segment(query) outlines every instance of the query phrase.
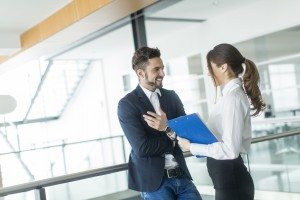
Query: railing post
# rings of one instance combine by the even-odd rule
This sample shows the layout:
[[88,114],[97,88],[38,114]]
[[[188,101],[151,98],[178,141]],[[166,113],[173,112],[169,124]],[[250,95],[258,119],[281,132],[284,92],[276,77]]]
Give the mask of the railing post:
[[0,188],[3,188],[2,177],[1,164],[0,167]]
[[122,144],[123,154],[124,164],[126,161],[126,157],[125,146],[124,139],[124,135],[121,136]]
[[46,195],[45,188],[38,188],[34,190],[35,196],[35,200],[46,200]]

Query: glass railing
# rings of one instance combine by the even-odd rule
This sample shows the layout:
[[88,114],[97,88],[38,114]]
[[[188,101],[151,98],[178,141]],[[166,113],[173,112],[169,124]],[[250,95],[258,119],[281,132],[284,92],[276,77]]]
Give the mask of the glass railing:
[[[275,130],[281,130],[280,127],[288,126],[293,127],[287,131],[283,131],[270,134],[267,134],[264,128],[258,129],[254,121],[253,127],[256,127],[257,132],[260,130],[265,133],[259,133],[260,137],[253,138],[253,143],[248,157],[242,155],[246,165],[250,171],[254,180],[256,190],[269,191],[273,191],[300,194],[300,157],[299,153],[300,145],[300,129],[296,127],[299,122],[286,119],[280,122],[269,122],[275,124],[269,127]],[[34,199],[65,199],[69,200],[82,199],[91,199],[124,191],[128,191],[127,182],[127,163],[104,168],[99,168],[90,170],[56,177],[13,186],[0,189],[0,198],[2,195],[4,199],[25,200],[32,199],[32,194],[42,194]],[[201,194],[206,195],[213,195],[213,189],[211,180],[207,172],[206,165],[206,159],[192,157],[187,153],[187,163],[195,183]],[[267,125],[265,122],[263,125]]]
[[300,128],[300,117],[286,117],[284,118],[269,118],[253,122],[253,133],[256,137],[263,136],[266,138],[270,138],[275,135],[285,135],[285,137],[263,141],[256,141],[254,138],[249,156],[251,172],[257,189],[262,190],[276,191],[285,192],[300,193],[300,135],[292,135],[288,136],[284,133],[296,133]]
[[67,200],[75,200],[92,199],[123,191],[128,190],[127,183],[127,171],[121,171],[117,172],[87,179],[80,180],[64,184],[56,185],[45,188],[46,192],[47,200],[56,200],[60,199]]
[[251,173],[253,177],[255,184],[256,188],[260,190],[268,190],[286,192],[291,192],[300,193],[300,135],[296,135],[278,139],[252,144],[251,150],[249,156]]
[[296,130],[300,128],[300,117],[284,117],[282,118],[273,118],[257,119],[253,119],[252,122],[252,136],[253,138],[263,136],[275,134],[293,130]]
[[[260,191],[274,191],[284,193],[299,193],[298,198],[300,197],[300,118],[274,118],[252,121],[254,139],[253,137],[251,148],[248,155],[242,155],[244,161],[253,178],[256,190]],[[206,166],[206,158],[187,157],[186,159],[188,167],[189,168],[195,183],[202,194],[212,194],[213,190],[212,182],[208,174]]]
[[34,200],[35,198],[35,194],[33,190],[26,192],[22,192],[18,193],[3,197],[0,197],[1,200]]
[[[289,131],[279,134],[272,135],[275,139],[268,140],[268,137],[256,138],[251,146],[251,150],[248,156],[242,155],[244,161],[254,180],[255,190],[284,192],[293,193],[299,193],[300,198],[300,129],[297,130]],[[196,185],[202,194],[212,194],[213,189],[212,182],[208,174],[206,166],[206,158],[186,157],[187,164]],[[292,136],[288,136],[289,132]],[[283,138],[275,138],[280,136]],[[261,141],[260,139],[264,140],[266,141]]]
[[[29,182],[58,176],[103,167],[112,166],[118,164],[126,163],[129,146],[125,140],[123,135],[119,135],[117,136],[113,136],[102,138],[98,138],[82,141],[69,141],[63,140],[55,141],[45,144],[23,147],[19,150],[11,151],[6,151],[10,148],[4,148],[5,144],[1,145],[3,149],[8,149],[4,151],[0,151],[0,160],[2,180],[3,186],[5,187]],[[11,166],[14,166],[14,171],[11,170]]]

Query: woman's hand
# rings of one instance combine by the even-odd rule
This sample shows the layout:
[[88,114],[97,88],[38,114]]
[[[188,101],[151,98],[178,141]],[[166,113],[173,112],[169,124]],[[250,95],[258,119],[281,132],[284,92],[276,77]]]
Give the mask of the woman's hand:
[[178,136],[177,135],[178,144],[182,149],[184,151],[189,151],[190,149],[190,143],[191,145],[190,141],[184,138],[182,138]]
[[167,126],[167,118],[165,113],[160,109],[161,116],[153,112],[148,111],[147,114],[143,115],[144,119],[150,127],[151,127],[157,130],[161,131],[165,131]]

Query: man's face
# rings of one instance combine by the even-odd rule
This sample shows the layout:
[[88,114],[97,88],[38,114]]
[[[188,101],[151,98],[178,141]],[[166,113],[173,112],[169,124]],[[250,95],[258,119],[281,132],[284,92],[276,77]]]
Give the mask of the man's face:
[[149,59],[149,63],[146,67],[145,70],[140,69],[137,71],[138,77],[139,75],[140,83],[141,85],[149,90],[153,91],[158,88],[162,88],[162,82],[165,75],[163,69],[164,71],[164,66],[162,61],[161,58],[156,57],[156,58]]

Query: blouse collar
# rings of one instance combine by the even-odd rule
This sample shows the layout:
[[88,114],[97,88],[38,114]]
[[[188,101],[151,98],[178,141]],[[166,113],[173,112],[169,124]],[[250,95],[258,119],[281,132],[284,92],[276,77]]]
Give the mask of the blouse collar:
[[222,97],[223,96],[224,96],[228,93],[233,89],[235,89],[237,87],[242,86],[242,79],[240,78],[234,78],[224,85],[220,86],[221,90]]

